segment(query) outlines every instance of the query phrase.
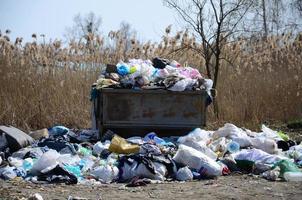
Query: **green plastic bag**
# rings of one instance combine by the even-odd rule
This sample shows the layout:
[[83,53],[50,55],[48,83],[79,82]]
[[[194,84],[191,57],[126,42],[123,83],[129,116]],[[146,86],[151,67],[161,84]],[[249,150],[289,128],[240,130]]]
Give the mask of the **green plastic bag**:
[[297,165],[290,160],[281,160],[277,162],[276,162],[272,168],[273,169],[277,167],[281,168],[280,169],[280,176],[283,177],[284,173],[287,172],[301,172],[301,171],[297,166]]
[[284,133],[281,131],[277,132],[277,133],[284,141],[288,141],[289,140],[289,136]]

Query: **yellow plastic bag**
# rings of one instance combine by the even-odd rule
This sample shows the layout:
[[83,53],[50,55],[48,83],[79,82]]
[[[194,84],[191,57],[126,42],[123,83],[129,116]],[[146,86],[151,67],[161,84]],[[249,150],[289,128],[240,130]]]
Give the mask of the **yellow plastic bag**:
[[123,138],[117,135],[116,134],[113,138],[109,147],[109,151],[120,154],[125,154],[138,153],[140,148],[139,147],[138,145],[132,144],[131,144],[128,142]]

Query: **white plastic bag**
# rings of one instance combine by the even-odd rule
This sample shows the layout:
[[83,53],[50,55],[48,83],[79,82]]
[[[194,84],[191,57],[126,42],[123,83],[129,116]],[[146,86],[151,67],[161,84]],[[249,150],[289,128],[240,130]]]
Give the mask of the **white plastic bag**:
[[115,180],[117,180],[119,172],[119,169],[115,166],[105,165],[107,166],[101,166],[97,167],[92,170],[91,175],[95,177],[97,179],[103,183],[110,183]]
[[203,84],[206,90],[209,94],[210,96],[210,90],[211,90],[213,85],[213,81],[210,79],[204,79],[204,84]]
[[222,137],[230,138],[235,137],[241,137],[246,136],[246,133],[241,129],[232,124],[228,123],[227,123],[222,127],[218,129],[218,130],[213,133],[213,137],[214,139]]
[[225,137],[221,137],[221,138],[215,140],[209,144],[209,148],[210,147],[212,151],[217,152],[224,152],[222,153],[226,152],[227,148],[227,144],[229,143],[229,139],[228,141]]
[[154,180],[158,180],[162,181],[165,180],[165,177],[167,173],[167,168],[162,164],[157,162],[153,162],[153,163],[155,167],[155,174],[149,171],[143,163],[140,163],[140,164],[135,161],[134,160],[130,166],[127,162],[126,162],[122,168],[122,174],[121,179],[125,181],[125,180],[129,180],[136,176],[147,178]]
[[244,136],[242,137],[233,137],[232,140],[233,141],[239,144],[241,148],[244,148],[252,146],[252,138],[251,138],[248,136]]
[[210,157],[210,158],[215,160],[217,159],[217,155],[206,145],[211,139],[210,138],[211,133],[208,131],[203,130],[199,128],[197,128],[195,129],[187,135],[179,138],[178,141],[178,143],[183,144],[187,146],[191,147],[205,154]]
[[179,137],[178,142],[178,143],[182,143],[186,141],[205,141],[207,143],[211,140],[212,134],[212,132],[210,131],[203,130],[199,128],[195,128],[194,130],[189,133],[185,136]]
[[183,91],[187,89],[190,90],[192,90],[193,85],[196,84],[197,80],[196,79],[186,78],[184,79],[183,79],[179,81],[176,82],[172,87],[168,88],[168,90],[175,91]]
[[256,137],[258,138],[253,138],[251,139],[252,145],[254,148],[263,150],[264,151],[270,154],[274,154],[278,153],[278,147],[276,142],[272,139],[261,137]]
[[61,155],[57,158],[57,162],[64,165],[77,165],[81,160],[81,159],[78,155],[64,154],[59,154]]
[[223,126],[225,127],[220,128],[216,131],[213,134],[213,138],[215,139],[223,137],[226,137],[227,139],[231,139],[239,144],[242,148],[251,146],[252,145],[251,138],[247,135],[245,131],[239,128],[232,124],[228,123],[227,123]]
[[176,175],[176,179],[180,181],[188,181],[193,180],[193,175],[190,169],[186,166],[186,167],[181,168],[177,171]]
[[284,140],[278,135],[277,131],[275,131],[271,129],[264,125],[262,125],[262,133],[259,133],[259,136],[272,139],[276,141]]
[[210,158],[214,160],[218,159],[217,158],[217,154],[214,152],[208,147],[207,147],[203,141],[196,142],[194,141],[185,141],[185,142],[181,144],[191,147],[200,152],[206,155]]
[[100,155],[103,150],[107,148],[101,143],[103,142],[97,142],[93,147],[93,151],[92,151],[94,155]]
[[11,166],[17,167],[21,167],[23,164],[23,159],[11,157],[8,157],[8,161]]
[[232,154],[232,157],[236,160],[243,160],[250,161],[256,163],[269,164],[273,164],[278,161],[287,158],[280,156],[276,155],[272,155],[265,152],[259,149],[244,149],[239,152]]
[[136,168],[138,163],[135,161],[133,161],[133,163],[131,165],[126,162],[124,164],[121,170],[122,171],[121,178],[124,182],[125,181],[132,179],[135,175]]
[[0,177],[1,175],[4,179],[5,180],[10,180],[15,178],[16,176],[17,178],[17,175],[14,170],[15,168],[16,167],[12,167],[6,166],[8,167],[0,168]]
[[165,175],[167,174],[167,170],[164,164],[159,163],[157,162],[153,162],[153,163],[155,167],[155,174],[154,174],[146,168],[145,164],[142,163],[138,165],[138,166],[135,171],[135,175],[141,177],[148,178],[153,180],[157,180],[164,181],[165,179]]
[[192,148],[185,145],[179,145],[179,149],[178,150],[173,158],[176,162],[180,163],[198,171],[202,176],[209,177],[217,176],[222,175],[222,167],[212,159],[210,158],[204,154]]
[[46,173],[51,170],[55,168],[58,164],[58,163],[57,159],[61,156],[60,155],[56,150],[52,150],[52,149],[43,154],[42,157],[37,160],[30,171],[30,174],[34,175],[38,175],[42,173]]

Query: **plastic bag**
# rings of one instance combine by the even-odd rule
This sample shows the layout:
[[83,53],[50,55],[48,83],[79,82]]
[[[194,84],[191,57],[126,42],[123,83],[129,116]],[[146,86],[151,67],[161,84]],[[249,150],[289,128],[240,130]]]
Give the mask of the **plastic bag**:
[[195,128],[194,130],[190,132],[185,136],[183,136],[178,139],[178,143],[182,143],[186,141],[205,141],[207,144],[211,139],[211,135],[213,134],[209,131],[206,131],[199,128]]
[[183,145],[179,145],[179,149],[178,150],[173,158],[175,161],[181,164],[186,165],[192,169],[197,170],[201,175],[202,176],[206,177],[210,177],[222,175],[222,167],[212,159],[207,156],[204,154],[190,147]]
[[283,159],[285,160],[281,160],[277,162],[276,162],[272,168],[273,169],[277,167],[281,168],[280,169],[280,176],[283,177],[284,175],[284,173],[289,172],[302,172],[296,165],[296,164],[291,161],[292,160],[287,160]]
[[138,166],[135,170],[135,176],[143,177],[145,178],[149,178],[153,180],[158,180],[163,181],[165,180],[165,176],[167,173],[167,169],[165,165],[157,162],[153,162],[155,169],[155,174],[154,174],[148,170],[146,166],[142,163],[138,165]]
[[194,68],[188,67],[181,67],[177,68],[180,74],[186,77],[187,78],[193,79],[197,79],[202,78],[202,77],[198,70]]
[[178,141],[178,143],[191,147],[205,154],[211,158],[211,159],[215,160],[217,159],[217,155],[208,147],[207,148],[206,142],[207,144],[210,140],[210,132],[203,130],[199,128],[196,128],[187,135],[179,138]]
[[225,153],[227,149],[227,145],[228,141],[225,137],[222,137],[213,141],[209,144],[209,148],[213,149],[212,150],[212,151],[217,152]]
[[295,181],[302,182],[302,172],[297,166],[297,165],[290,160],[282,160],[278,162],[273,166],[273,170],[275,168],[280,168],[280,177],[284,178],[287,181]]
[[193,180],[193,175],[190,169],[186,166],[186,167],[181,168],[177,171],[176,175],[176,179],[180,181],[188,181]]
[[196,79],[186,78],[181,80],[180,80],[175,83],[172,87],[168,88],[168,90],[175,91],[185,91],[186,89],[188,90],[192,90],[193,86],[194,85],[195,85],[197,81]]
[[273,164],[283,159],[284,157],[277,155],[272,155],[265,152],[259,149],[244,149],[239,152],[232,154],[232,156],[237,162],[237,160],[241,160],[250,161],[254,163],[259,162],[267,164]]
[[138,145],[128,143],[125,139],[119,136],[115,135],[112,139],[111,143],[109,147],[109,151],[120,154],[125,154],[138,153],[140,148],[139,147]]
[[23,159],[11,157],[8,157],[8,161],[11,166],[20,167],[21,167],[23,163]]
[[98,142],[93,146],[93,151],[91,152],[95,155],[100,155],[103,150],[107,148],[101,143],[103,142]]
[[301,145],[296,145],[289,148],[289,149],[286,153],[297,162],[302,161],[302,145],[300,144]]
[[65,165],[64,168],[66,170],[70,173],[77,177],[77,179],[80,179],[82,175],[81,170],[79,166],[67,165]]
[[92,169],[94,165],[94,161],[90,159],[88,158],[90,157],[86,157],[82,159],[79,163],[80,167],[81,165],[81,169],[84,173],[85,172]]
[[36,140],[38,140],[42,138],[48,138],[49,136],[49,134],[48,129],[44,128],[44,129],[33,131],[29,133],[30,136]]
[[289,140],[289,136],[284,133],[281,131],[280,131],[276,133],[278,134],[278,135],[282,140],[287,141]]
[[130,180],[136,175],[136,170],[138,163],[135,161],[134,160],[131,164],[126,162],[124,164],[122,168],[121,169],[122,174],[121,175],[121,180],[125,181]]
[[262,133],[259,133],[259,136],[272,139],[276,141],[283,140],[279,135],[278,132],[271,129],[264,125],[262,125]]
[[123,76],[129,74],[130,72],[130,68],[128,64],[121,62],[116,65],[118,74]]
[[248,136],[244,136],[242,137],[232,137],[232,141],[238,143],[242,149],[243,148],[244,148],[252,146],[252,138],[251,138]]
[[137,136],[132,136],[134,137],[127,138],[127,141],[133,144],[139,144],[140,145],[144,143],[143,139],[141,137]]
[[276,154],[278,151],[278,147],[276,142],[272,139],[261,137],[257,137],[259,138],[251,138],[252,146],[257,149],[260,149],[270,154]]
[[150,171],[148,169],[143,163],[139,163],[136,161],[132,161],[131,164],[127,162],[126,161],[121,169],[122,173],[123,172],[121,175],[121,179],[124,181],[130,180],[134,177],[138,176],[144,178],[148,178],[154,180],[159,180],[163,181],[164,180],[167,173],[167,169],[165,165],[157,162],[153,162],[155,173],[153,173]]
[[49,135],[55,136],[64,135],[68,133],[69,131],[69,129],[63,126],[56,126],[52,127],[48,129]]
[[268,180],[272,181],[276,181],[278,178],[280,174],[280,169],[278,168],[274,168],[276,169],[266,171],[261,174],[261,178],[262,177]]
[[243,130],[239,128],[232,124],[228,123],[227,123],[222,127],[218,129],[218,130],[213,133],[213,138],[216,139],[222,137],[230,138],[235,137],[239,137],[246,136],[246,135]]
[[169,76],[170,74],[167,69],[163,68],[165,69],[159,69],[156,73],[156,77],[162,79],[163,79]]
[[101,166],[97,167],[92,170],[91,175],[95,177],[97,179],[103,183],[109,183],[113,182],[113,181],[118,179],[119,169],[115,166],[111,166],[107,165],[105,166]]
[[206,145],[203,141],[195,142],[197,141],[186,141],[181,144],[191,147],[196,150],[206,155],[210,158],[214,160],[218,159],[217,158],[217,154],[214,152],[208,147]]
[[225,127],[220,128],[216,131],[213,134],[213,138],[215,139],[223,137],[225,137],[229,139],[231,139],[239,144],[241,148],[247,147],[252,145],[251,138],[248,136],[247,135],[245,131],[239,128],[232,124],[228,123],[227,123],[223,126]]
[[0,175],[3,179],[4,177],[4,180],[10,180],[15,178],[16,176],[17,178],[17,175],[15,171],[15,167],[3,167],[5,168],[0,168]]
[[32,158],[28,158],[24,159],[22,166],[24,170],[29,171],[32,169],[34,162]]
[[204,81],[203,85],[208,93],[210,95],[211,95],[210,93],[210,89],[211,90],[213,85],[213,81],[210,79],[204,79]]
[[60,164],[65,165],[77,165],[81,160],[79,156],[78,155],[64,154],[59,154],[61,155],[57,158],[57,162]]
[[37,163],[35,163],[30,171],[30,174],[34,175],[38,175],[42,173],[46,173],[51,170],[55,168],[58,164],[58,163],[57,159],[61,156],[60,155],[56,150],[50,150],[48,151],[42,155],[42,157],[35,162]]
[[143,139],[144,142],[150,142],[148,141],[152,140],[158,145],[163,145],[167,144],[165,140],[157,136],[156,133],[152,132],[148,133]]

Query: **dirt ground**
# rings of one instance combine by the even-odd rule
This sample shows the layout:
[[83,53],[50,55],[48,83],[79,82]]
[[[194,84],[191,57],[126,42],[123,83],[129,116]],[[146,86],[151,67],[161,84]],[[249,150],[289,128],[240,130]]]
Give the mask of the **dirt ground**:
[[174,182],[151,184],[141,187],[129,188],[122,184],[115,184],[94,186],[80,185],[66,185],[62,184],[58,185],[42,185],[25,182],[21,180],[7,181],[0,181],[0,200],[17,199],[28,197],[32,194],[37,193],[41,194],[44,200],[53,199],[61,200],[66,199],[70,196],[74,197],[74,199],[130,199],[186,199],[227,199],[295,199],[300,200],[302,197],[302,182],[286,182],[280,181],[272,182],[255,176],[243,175],[232,175],[230,176],[224,176],[214,180],[207,180],[188,182]]

